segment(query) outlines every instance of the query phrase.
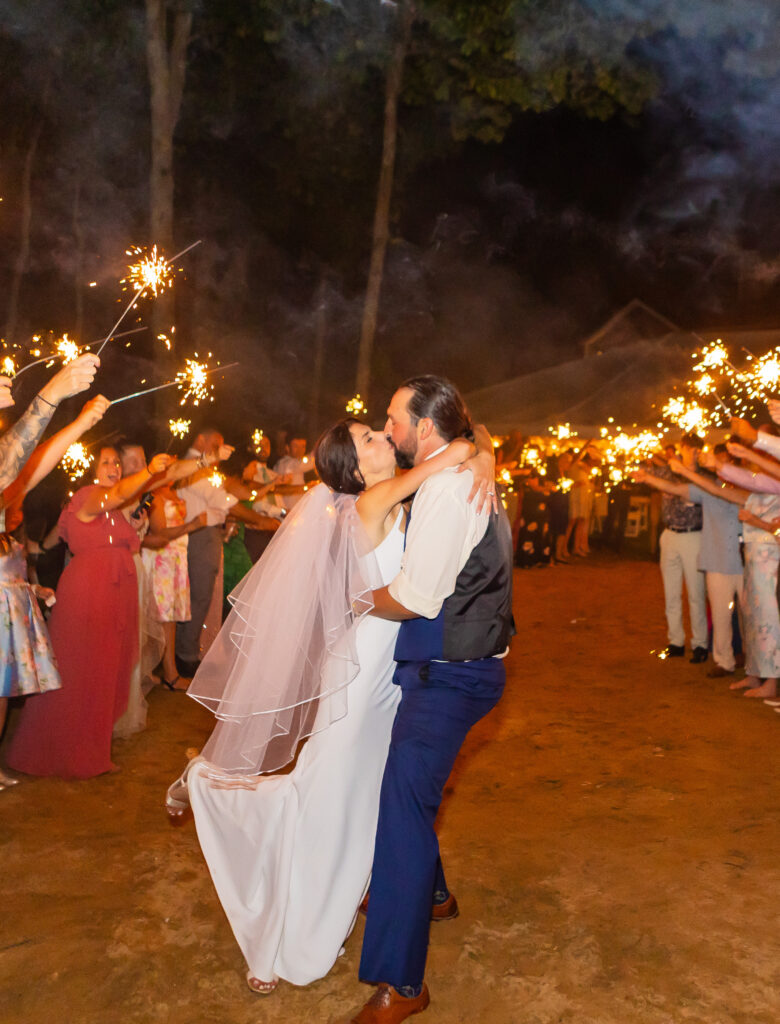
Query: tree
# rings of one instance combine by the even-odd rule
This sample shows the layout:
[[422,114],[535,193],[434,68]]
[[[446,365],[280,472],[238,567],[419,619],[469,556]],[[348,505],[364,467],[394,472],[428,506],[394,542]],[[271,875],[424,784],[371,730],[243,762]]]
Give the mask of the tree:
[[[464,0],[398,0],[396,38],[387,64],[382,159],[374,216],[371,256],[358,352],[356,391],[369,397],[372,352],[376,332],[385,255],[389,237],[390,215],[399,128],[399,104],[410,108],[438,108],[453,140],[461,142],[473,136],[483,142],[501,142],[515,112],[526,110],[541,112],[565,104],[591,117],[606,119],[622,109],[637,112],[654,90],[654,77],[627,55],[627,47],[638,28],[632,20],[609,57],[598,59],[588,45],[599,18],[584,0],[486,0],[478,5]],[[433,139],[422,140],[430,155]]]

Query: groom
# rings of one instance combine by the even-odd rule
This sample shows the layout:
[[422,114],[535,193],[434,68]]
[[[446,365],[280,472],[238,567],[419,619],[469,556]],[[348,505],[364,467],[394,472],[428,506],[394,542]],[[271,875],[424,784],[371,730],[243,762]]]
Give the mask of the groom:
[[[374,592],[374,615],[401,622],[395,654],[397,665],[394,681],[402,689],[381,790],[378,827],[360,971],[360,980],[378,985],[375,993],[351,1024],[395,1024],[428,1007],[429,993],[423,981],[430,920],[457,916],[457,905],[445,883],[434,825],[447,778],[468,731],[500,700],[505,680],[503,657],[512,633],[512,543],[509,522],[501,506],[498,517],[489,510],[479,514],[467,500],[472,484],[471,473],[445,470],[429,478],[418,490],[411,509],[401,570],[389,586]],[[433,375],[409,379],[391,398],[386,429],[400,467],[408,469],[435,454],[454,438],[471,435],[472,424],[461,395],[449,381]]]

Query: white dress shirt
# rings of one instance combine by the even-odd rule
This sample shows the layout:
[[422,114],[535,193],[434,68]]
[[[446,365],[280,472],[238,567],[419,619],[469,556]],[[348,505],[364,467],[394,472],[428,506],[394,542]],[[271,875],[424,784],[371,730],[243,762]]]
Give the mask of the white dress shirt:
[[[179,489],[176,494],[186,502],[186,521],[190,522],[203,512],[207,513],[207,526],[216,526],[224,524],[229,511],[239,500],[234,496],[228,493],[223,487],[213,485],[208,476],[204,475],[187,486]],[[186,454],[185,458],[197,458],[202,454],[192,447]]]
[[410,611],[432,620],[438,615],[445,600],[454,593],[457,579],[473,550],[486,533],[492,508],[477,515],[474,504],[467,501],[474,477],[470,471],[459,472],[453,467],[434,474],[421,485],[414,500],[400,572],[390,584],[388,589],[391,596]]

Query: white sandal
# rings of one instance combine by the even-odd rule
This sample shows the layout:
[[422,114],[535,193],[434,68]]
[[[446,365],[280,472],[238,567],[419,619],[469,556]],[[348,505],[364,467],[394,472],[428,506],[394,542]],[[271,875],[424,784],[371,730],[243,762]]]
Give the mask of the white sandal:
[[277,978],[272,981],[267,982],[255,977],[248,971],[246,977],[246,981],[248,986],[253,993],[266,996],[272,994],[277,988],[280,980]]

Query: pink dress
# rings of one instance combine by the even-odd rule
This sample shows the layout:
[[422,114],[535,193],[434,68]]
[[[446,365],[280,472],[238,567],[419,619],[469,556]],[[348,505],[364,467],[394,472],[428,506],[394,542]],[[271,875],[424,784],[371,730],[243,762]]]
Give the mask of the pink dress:
[[74,556],[58,581],[57,600],[49,625],[52,644],[60,670],[63,688],[36,696],[25,703],[16,732],[9,745],[7,763],[12,768],[27,774],[68,778],[88,778],[111,770],[111,730],[127,706],[131,671],[138,656],[138,603],[137,580],[133,554],[140,547],[137,535],[120,511],[102,514],[87,524],[79,520],[76,514],[94,488],[94,484],[78,490],[59,518],[59,531]]
[[[151,585],[154,603],[159,621],[164,622],[174,622],[189,621],[191,617],[188,565],[188,537],[186,534],[169,542],[165,547],[156,550],[145,548],[142,554]],[[179,500],[164,499],[164,510],[167,527],[179,526],[186,521],[186,502]]]

